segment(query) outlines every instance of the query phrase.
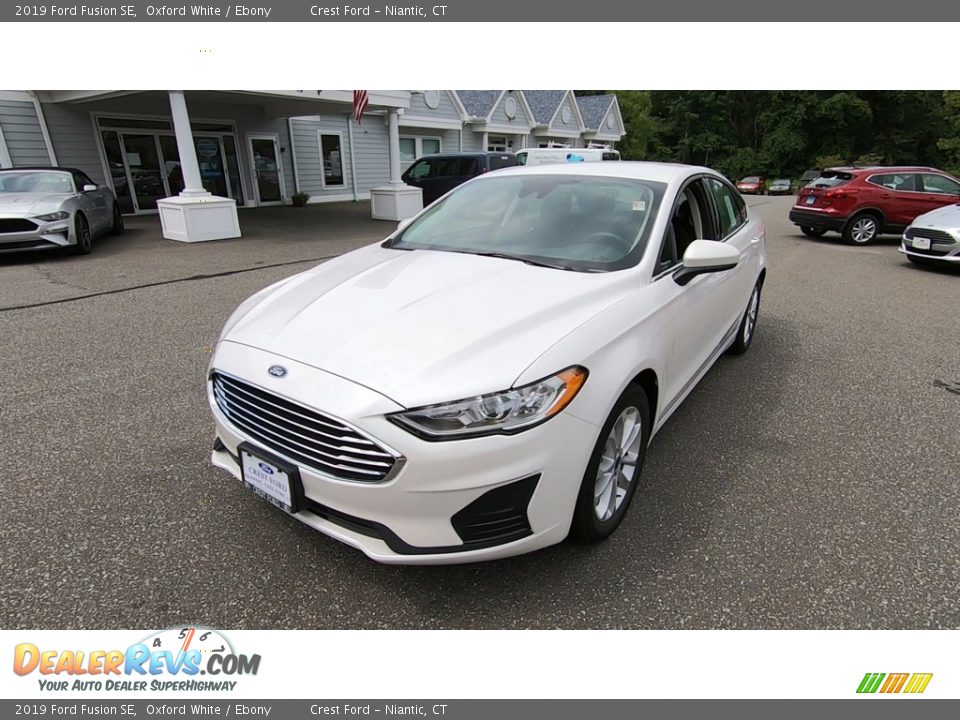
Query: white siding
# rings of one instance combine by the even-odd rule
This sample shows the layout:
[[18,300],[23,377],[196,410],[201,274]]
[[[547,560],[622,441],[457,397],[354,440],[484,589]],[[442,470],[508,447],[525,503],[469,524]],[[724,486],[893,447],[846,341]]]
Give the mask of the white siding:
[[[550,129],[555,131],[572,132],[580,133],[580,129],[577,118],[577,110],[572,94],[568,94],[555,115],[550,125]],[[570,119],[566,124],[563,120],[564,108],[570,108]]]
[[443,120],[460,121],[461,117],[450,96],[449,91],[439,91],[439,106],[435,109],[430,108],[426,105],[424,93],[415,91],[410,97],[410,108],[405,111],[405,116],[410,117],[428,118],[435,120]]
[[[528,134],[531,123],[531,119],[526,112],[518,92],[514,91],[507,91],[503,96],[494,110],[491,116],[490,123],[499,126],[509,126],[515,129],[512,132],[519,134]],[[511,97],[516,101],[516,114],[512,120],[506,114],[504,107],[506,100]]]
[[0,100],[0,124],[13,166],[47,166],[51,164],[34,104],[30,102],[15,100]]

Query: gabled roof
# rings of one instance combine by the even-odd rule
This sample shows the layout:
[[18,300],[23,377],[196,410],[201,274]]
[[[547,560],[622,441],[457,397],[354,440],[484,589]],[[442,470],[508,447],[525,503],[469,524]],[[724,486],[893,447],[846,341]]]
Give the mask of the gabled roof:
[[616,96],[612,94],[577,97],[577,102],[585,125],[588,130],[598,130],[606,115],[614,101]]
[[534,119],[538,124],[545,125],[550,123],[564,99],[568,91],[560,90],[524,90],[523,93],[534,115]]
[[455,92],[466,111],[469,117],[473,117],[486,118],[502,94],[503,90],[457,90]]

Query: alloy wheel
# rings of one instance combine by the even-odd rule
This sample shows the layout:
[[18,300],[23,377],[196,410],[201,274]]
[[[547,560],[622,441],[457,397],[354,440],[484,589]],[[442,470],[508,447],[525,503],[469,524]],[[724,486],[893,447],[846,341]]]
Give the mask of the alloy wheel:
[[622,411],[613,425],[606,439],[600,461],[593,493],[594,507],[597,518],[602,521],[608,521],[621,506],[629,488],[635,477],[643,434],[642,417],[637,408],[629,406]]
[[870,216],[865,216],[856,220],[852,225],[850,235],[855,243],[867,243],[874,239],[877,233],[877,224],[875,219]]
[[744,345],[749,345],[756,325],[759,307],[759,288],[755,287],[751,296],[748,307],[743,328],[742,338]]

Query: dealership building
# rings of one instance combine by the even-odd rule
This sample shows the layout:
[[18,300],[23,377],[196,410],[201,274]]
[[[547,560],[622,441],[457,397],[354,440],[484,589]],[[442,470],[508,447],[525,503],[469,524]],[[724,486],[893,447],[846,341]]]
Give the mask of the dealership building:
[[0,167],[60,166],[80,169],[96,182],[112,188],[125,214],[159,214],[165,237],[188,241],[240,236],[242,215],[235,209],[290,203],[293,194],[308,193],[310,203],[371,199],[372,216],[396,221],[419,208],[419,190],[402,184],[401,174],[418,156],[440,152],[480,151],[515,151],[525,147],[563,147],[615,146],[625,132],[619,105],[614,94],[578,97],[571,91],[472,90],[368,91],[369,104],[359,124],[353,117],[353,91],[0,91]]

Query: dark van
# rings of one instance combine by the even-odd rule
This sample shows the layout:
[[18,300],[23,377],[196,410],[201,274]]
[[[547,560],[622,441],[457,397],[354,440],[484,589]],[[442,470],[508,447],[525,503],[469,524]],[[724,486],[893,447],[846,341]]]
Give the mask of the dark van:
[[478,175],[501,168],[518,165],[515,154],[507,152],[475,152],[473,153],[455,153],[430,155],[422,157],[413,163],[402,175],[402,182],[422,189],[424,207],[455,187]]

